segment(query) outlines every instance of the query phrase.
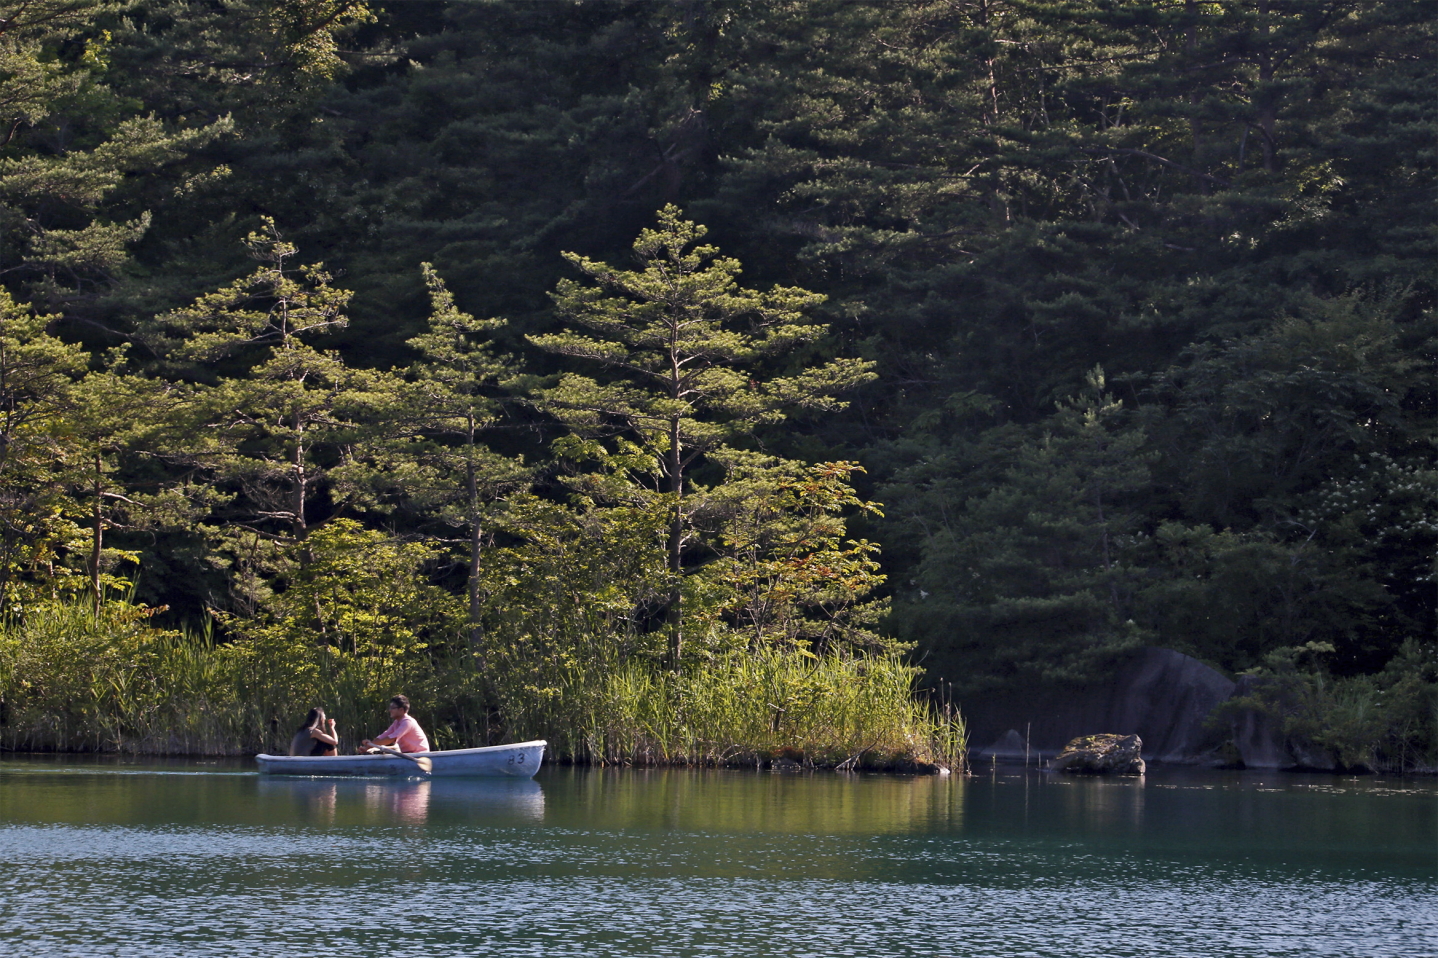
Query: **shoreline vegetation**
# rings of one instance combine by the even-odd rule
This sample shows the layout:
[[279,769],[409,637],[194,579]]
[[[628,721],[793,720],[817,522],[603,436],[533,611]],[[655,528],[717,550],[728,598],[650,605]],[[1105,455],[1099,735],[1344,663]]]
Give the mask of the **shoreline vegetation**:
[[[0,654],[0,739],[38,747],[227,753],[279,748],[296,716],[319,703],[347,729],[361,728],[396,689],[406,689],[439,747],[546,738],[559,760],[615,764],[753,765],[769,761],[840,768],[963,769],[966,735],[961,717],[914,694],[921,670],[902,658],[910,648],[879,630],[888,606],[874,543],[848,537],[848,521],[882,513],[854,489],[857,462],[788,460],[765,450],[761,433],[804,415],[842,411],[838,395],[874,378],[869,360],[804,356],[829,328],[806,317],[825,298],[798,288],[743,289],[738,262],[701,243],[708,231],[667,205],[633,243],[634,272],[566,253],[587,282],[560,281],[553,301],[572,327],[529,340],[597,374],[534,377],[494,350],[489,322],[459,312],[442,280],[426,266],[431,330],[408,341],[420,360],[391,374],[354,369],[305,337],[342,321],[347,298],[318,267],[299,268],[271,222],[246,240],[258,271],[159,320],[181,362],[234,362],[252,378],[188,383],[91,371],[82,349],[51,337],[33,311],[0,298],[0,381],[30,380],[11,397],[31,423],[8,439],[30,460],[32,502],[19,504],[0,564],[5,649]],[[205,606],[203,635],[149,622],[167,609],[133,602],[144,553],[106,545],[106,533],[123,528],[197,536],[228,581],[224,607]],[[516,408],[545,419],[557,435],[539,467],[484,446],[483,434]],[[169,474],[159,495],[123,490],[112,478],[129,456]],[[383,528],[403,514],[419,520],[408,534]],[[149,402],[137,420],[121,398]],[[321,492],[345,505],[322,514]]]
[[542,735],[564,761],[962,767],[965,726],[943,703],[962,702],[979,730],[984,694],[1093,685],[1136,649],[1167,648],[1245,682],[1241,708],[1345,767],[1438,765],[1438,255],[1434,254],[1437,6],[1401,0],[1194,3],[1175,0],[772,0],[766,1],[0,0],[0,745],[228,752],[273,747],[317,703],[358,734],[401,689],[445,747]]
[[832,654],[820,657],[776,650],[718,658],[677,673],[637,663],[567,661],[528,666],[522,676],[500,667],[484,674],[470,661],[445,661],[423,654],[397,659],[360,659],[323,647],[217,645],[210,636],[151,627],[149,610],[118,600],[104,603],[98,616],[86,600],[50,602],[24,619],[0,624],[0,751],[236,756],[284,750],[307,705],[321,702],[338,721],[344,748],[382,724],[382,706],[395,688],[405,688],[438,749],[546,738],[551,762],[596,765],[739,767],[769,765],[907,772],[966,769],[966,737],[962,719],[954,710],[931,706],[913,693],[919,671],[895,655],[864,658]]

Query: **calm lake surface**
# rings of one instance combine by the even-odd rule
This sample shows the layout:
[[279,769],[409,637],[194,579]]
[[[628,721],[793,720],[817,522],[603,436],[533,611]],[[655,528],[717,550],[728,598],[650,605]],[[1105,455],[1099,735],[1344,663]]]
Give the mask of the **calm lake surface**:
[[968,779],[779,773],[545,769],[534,782],[264,779],[243,764],[7,757],[0,764],[0,940],[16,955],[740,956],[1438,956],[1438,781],[1155,769],[1143,780],[1077,779],[1004,768]]

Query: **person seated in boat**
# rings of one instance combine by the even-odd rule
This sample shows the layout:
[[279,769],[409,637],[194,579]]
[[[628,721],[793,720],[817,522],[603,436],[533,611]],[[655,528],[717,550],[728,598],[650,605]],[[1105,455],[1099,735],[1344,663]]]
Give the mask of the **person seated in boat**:
[[375,746],[393,746],[404,752],[430,752],[430,745],[425,733],[418,723],[409,713],[410,703],[405,695],[397,695],[389,701],[388,711],[392,720],[391,725],[374,739],[364,739],[357,751],[362,754],[382,751]]
[[289,756],[308,756],[337,755],[338,740],[335,719],[326,717],[322,708],[317,707],[311,709],[306,717],[305,722],[293,736],[289,751]]

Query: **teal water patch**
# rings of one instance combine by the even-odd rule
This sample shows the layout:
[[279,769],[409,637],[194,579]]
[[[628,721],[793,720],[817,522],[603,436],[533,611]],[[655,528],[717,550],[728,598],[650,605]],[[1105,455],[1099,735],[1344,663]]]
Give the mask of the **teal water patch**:
[[1137,780],[1072,779],[1014,772],[970,779],[717,772],[545,770],[535,782],[273,779],[247,774],[148,775],[145,767],[64,766],[10,759],[0,763],[0,854],[9,866],[0,882],[0,934],[15,953],[37,955],[215,955],[990,956],[1438,955],[1438,791],[1432,781],[1165,771]]

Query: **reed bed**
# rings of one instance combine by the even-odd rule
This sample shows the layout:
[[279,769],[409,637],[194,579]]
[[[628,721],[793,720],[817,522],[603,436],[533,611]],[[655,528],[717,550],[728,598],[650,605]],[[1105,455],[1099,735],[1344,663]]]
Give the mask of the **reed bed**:
[[334,648],[255,638],[220,644],[208,634],[154,628],[145,611],[123,602],[105,603],[98,613],[85,601],[56,601],[0,622],[0,747],[8,750],[230,755],[284,750],[307,709],[318,704],[337,719],[345,745],[384,727],[384,701],[400,690],[409,695],[437,747],[451,748],[537,738],[548,739],[554,759],[584,764],[759,765],[774,763],[847,768],[962,768],[966,742],[962,720],[956,713],[934,708],[913,693],[918,671],[895,657],[822,656],[774,648],[698,661],[677,674],[642,656],[626,658],[595,634],[564,646],[563,655],[516,643],[496,648],[387,657],[348,655]]
[[[967,735],[961,715],[916,693],[919,671],[895,655],[811,654],[803,650],[771,646],[694,658],[676,673],[641,636],[613,635],[604,617],[514,617],[476,642],[464,638],[403,652],[358,654],[257,629],[245,639],[220,643],[209,633],[155,628],[148,610],[119,598],[95,608],[80,597],[37,602],[0,620],[0,750],[229,755],[284,751],[308,708],[319,704],[338,721],[344,747],[388,724],[383,705],[397,691],[409,695],[436,748],[453,748],[544,738],[554,761],[613,765],[767,766],[963,770]],[[1438,765],[1438,709],[1424,651],[1413,643],[1395,667],[1379,676],[1320,681],[1304,674],[1273,673],[1242,706],[1266,710],[1288,735],[1329,752],[1348,768],[1430,770]]]
[[379,730],[386,721],[382,706],[395,689],[414,679],[422,686],[429,670],[383,662],[346,658],[322,647],[296,648],[252,642],[219,644],[209,634],[153,628],[144,611],[122,602],[105,603],[97,613],[88,602],[46,602],[0,623],[0,748],[15,751],[58,751],[225,755],[284,750],[308,708],[320,704],[347,729]]
[[640,662],[623,663],[608,671],[575,665],[562,676],[559,695],[510,701],[507,713],[517,734],[549,738],[561,755],[578,762],[626,765],[764,765],[780,763],[814,767],[912,769],[935,767],[962,769],[967,742],[962,719],[954,710],[936,709],[913,694],[918,671],[895,657],[813,656],[791,650],[771,648],[706,661],[677,674]]

